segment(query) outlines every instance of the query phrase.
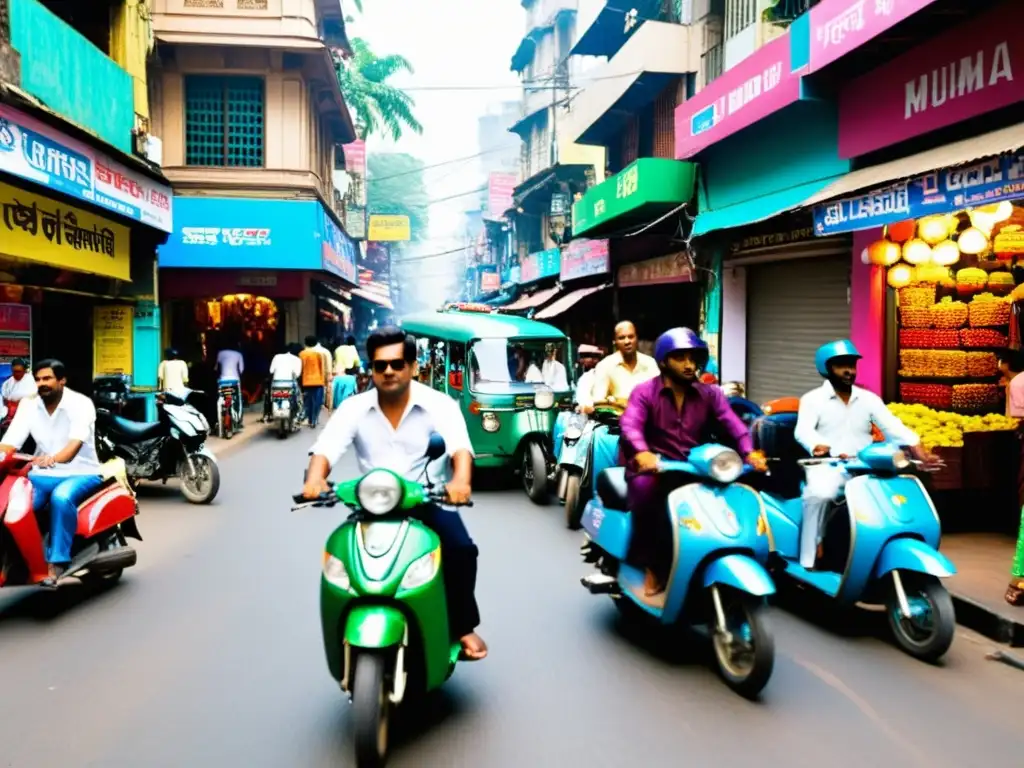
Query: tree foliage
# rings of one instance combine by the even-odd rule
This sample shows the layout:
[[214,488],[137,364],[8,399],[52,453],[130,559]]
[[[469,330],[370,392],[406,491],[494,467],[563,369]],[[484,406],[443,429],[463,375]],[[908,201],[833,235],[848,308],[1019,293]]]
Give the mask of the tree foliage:
[[407,215],[410,219],[411,234],[413,241],[426,239],[429,222],[428,212],[429,200],[424,177],[424,164],[422,160],[405,153],[378,153],[370,152],[368,156],[367,200],[369,213]]
[[338,62],[336,69],[341,89],[346,101],[354,115],[362,138],[377,133],[385,135],[397,141],[407,129],[422,134],[423,128],[413,113],[414,99],[401,89],[390,84],[386,81],[402,71],[413,72],[412,64],[404,57],[397,54],[377,56],[363,38],[352,38],[351,43],[353,54],[347,62]]

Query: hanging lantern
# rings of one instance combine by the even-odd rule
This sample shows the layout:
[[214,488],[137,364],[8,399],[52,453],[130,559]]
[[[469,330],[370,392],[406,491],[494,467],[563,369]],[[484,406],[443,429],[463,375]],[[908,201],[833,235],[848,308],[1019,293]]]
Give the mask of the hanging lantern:
[[913,274],[911,267],[905,264],[897,264],[889,268],[887,275],[887,282],[890,287],[897,289],[902,288],[910,284]]
[[979,208],[969,211],[968,216],[973,227],[979,230],[987,237],[991,236],[993,228],[997,222],[996,214]]
[[976,211],[986,217],[990,218],[993,223],[998,223],[1007,220],[1013,215],[1014,207],[1010,201],[1001,201],[1003,202],[979,207]]
[[917,224],[914,220],[908,220],[889,225],[887,229],[888,238],[895,243],[903,243],[912,238],[914,234]]
[[919,226],[919,238],[929,245],[934,245],[948,238],[950,231],[950,226],[947,216],[943,215],[926,217],[921,220]]
[[899,246],[887,240],[882,239],[873,243],[867,248],[869,262],[874,265],[889,266],[899,261],[901,252]]
[[927,263],[931,258],[931,249],[928,243],[921,239],[913,239],[904,244],[902,251],[903,259],[908,263],[916,266]]
[[974,255],[982,254],[988,247],[988,239],[984,232],[979,228],[972,226],[960,234],[957,243],[960,251],[965,254]]
[[951,240],[946,240],[934,246],[931,255],[931,261],[935,264],[944,267],[949,267],[958,262],[960,258],[960,251],[956,244]]

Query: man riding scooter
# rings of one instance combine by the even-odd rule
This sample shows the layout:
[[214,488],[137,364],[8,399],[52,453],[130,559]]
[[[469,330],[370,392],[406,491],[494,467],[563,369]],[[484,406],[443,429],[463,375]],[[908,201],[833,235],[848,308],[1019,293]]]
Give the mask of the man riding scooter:
[[665,567],[672,562],[671,553],[664,550],[671,546],[672,536],[664,530],[668,519],[664,513],[665,499],[672,490],[689,481],[686,476],[658,475],[660,458],[685,461],[692,449],[701,443],[702,433],[716,423],[730,436],[749,465],[759,472],[767,468],[763,454],[755,451],[749,430],[733,412],[719,387],[698,382],[701,370],[708,360],[709,351],[705,342],[690,328],[680,327],[665,332],[655,342],[655,359],[662,375],[634,387],[621,421],[620,462],[626,466],[629,508],[633,513],[635,559],[646,571],[642,598],[644,602],[656,606],[665,599]]
[[[837,340],[821,346],[814,355],[816,368],[825,381],[822,386],[807,393],[801,398],[794,438],[814,457],[852,458],[873,442],[872,425],[877,426],[888,440],[909,447],[915,458],[928,464],[935,464],[938,460],[921,445],[920,438],[888,410],[881,398],[869,391],[855,386],[857,363],[862,357],[850,340]],[[800,566],[812,571],[821,553],[821,532],[826,510],[839,496],[848,478],[842,467],[830,464],[807,466],[803,502],[803,521],[801,527]]]
[[595,405],[611,400],[624,403],[628,400],[634,387],[641,383],[658,377],[659,369],[655,359],[638,351],[637,330],[631,321],[622,321],[615,326],[614,337],[616,352],[603,359],[595,368],[595,377],[592,393],[592,404],[582,409],[584,413],[592,413]]
[[577,412],[583,412],[584,408],[593,406],[593,388],[596,377],[595,369],[600,359],[601,351],[599,347],[587,344],[581,344],[578,349],[577,356],[579,368],[581,372],[577,380],[574,398]]

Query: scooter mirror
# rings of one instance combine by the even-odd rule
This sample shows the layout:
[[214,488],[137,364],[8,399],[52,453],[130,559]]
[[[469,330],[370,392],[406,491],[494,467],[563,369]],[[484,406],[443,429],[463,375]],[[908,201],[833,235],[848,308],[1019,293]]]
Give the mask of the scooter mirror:
[[444,456],[447,450],[445,440],[439,433],[433,432],[430,436],[426,452],[426,456],[430,461],[434,461]]

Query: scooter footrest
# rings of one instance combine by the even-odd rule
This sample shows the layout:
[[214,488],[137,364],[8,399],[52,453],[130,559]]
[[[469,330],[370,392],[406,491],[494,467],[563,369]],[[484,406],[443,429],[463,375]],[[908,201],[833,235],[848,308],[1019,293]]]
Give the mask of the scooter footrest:
[[137,551],[131,547],[120,547],[100,553],[83,567],[91,571],[102,572],[111,571],[134,566],[137,562]]
[[620,588],[616,579],[605,574],[598,573],[582,578],[580,583],[592,594],[616,594],[620,592]]

